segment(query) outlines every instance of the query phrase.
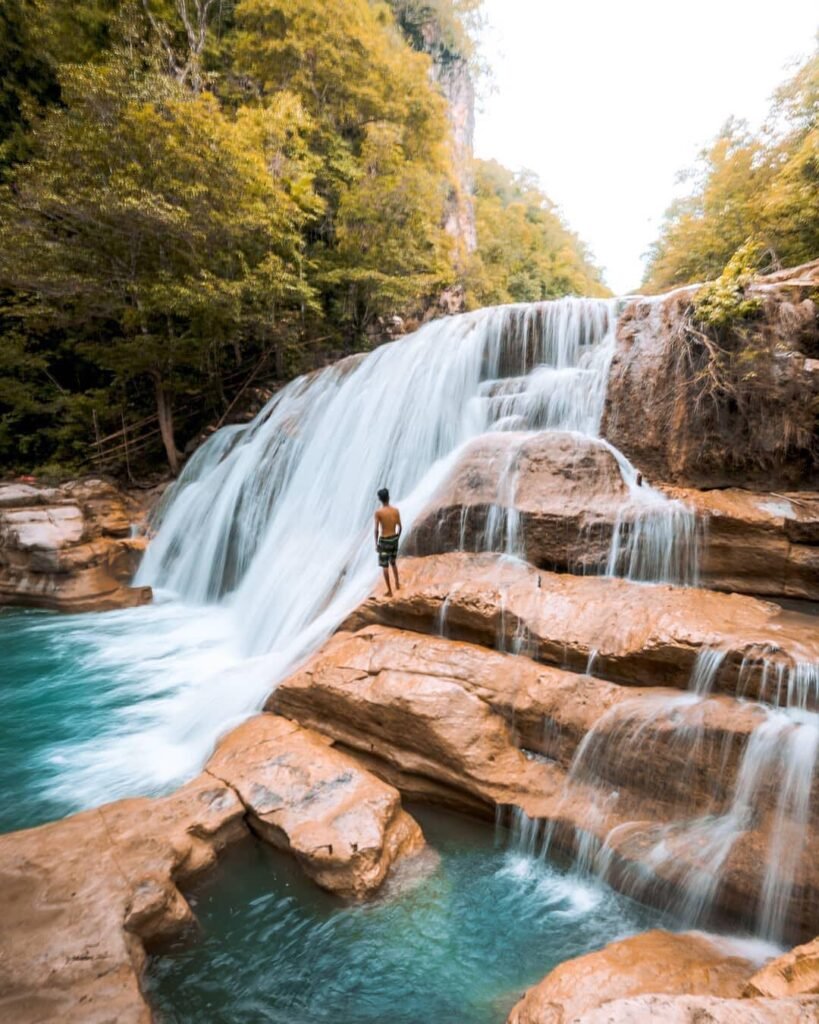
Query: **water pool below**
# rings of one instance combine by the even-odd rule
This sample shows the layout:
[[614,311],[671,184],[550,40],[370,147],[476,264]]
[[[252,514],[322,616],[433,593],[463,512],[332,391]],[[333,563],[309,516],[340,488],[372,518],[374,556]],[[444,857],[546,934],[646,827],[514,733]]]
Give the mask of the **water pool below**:
[[198,941],[186,940],[150,962],[146,989],[162,1024],[456,1024],[501,1024],[522,992],[560,962],[664,921],[659,913],[637,905],[603,885],[514,851],[489,826],[452,814],[411,806],[439,860],[421,880],[398,882],[382,897],[366,905],[348,906],[309,883],[293,859],[252,842],[229,854],[215,874],[189,895],[202,928]]

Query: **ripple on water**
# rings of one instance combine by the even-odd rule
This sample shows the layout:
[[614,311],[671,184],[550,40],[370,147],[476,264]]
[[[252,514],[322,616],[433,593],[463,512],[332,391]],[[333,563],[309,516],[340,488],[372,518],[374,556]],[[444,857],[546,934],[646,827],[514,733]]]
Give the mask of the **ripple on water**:
[[197,891],[193,897],[203,930],[200,941],[179,945],[172,953],[151,960],[148,991],[165,1024],[238,1024],[249,1020],[277,1024],[384,1024],[500,1024],[519,995],[557,963],[660,921],[657,913],[639,907],[602,886],[496,846],[491,829],[458,816],[414,809],[441,860],[413,885],[398,887],[395,895],[363,906],[346,906],[308,883],[292,860],[255,845],[236,852],[219,877]]

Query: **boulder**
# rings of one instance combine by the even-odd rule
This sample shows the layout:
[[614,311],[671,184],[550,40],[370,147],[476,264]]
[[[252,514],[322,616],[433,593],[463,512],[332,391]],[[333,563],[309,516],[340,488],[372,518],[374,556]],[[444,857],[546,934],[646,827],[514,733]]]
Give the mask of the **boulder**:
[[418,824],[402,809],[399,792],[367,772],[351,757],[331,747],[326,737],[272,714],[263,714],[250,719],[226,737],[208,763],[205,770],[236,790],[246,807],[251,828],[266,841],[295,855],[306,873],[319,885],[344,897],[358,899],[371,895],[381,885],[394,862],[423,848],[424,839]]
[[698,285],[679,289],[664,296],[634,299],[626,307],[618,320],[616,350],[612,359],[601,432],[653,480],[697,487],[751,486],[817,489],[819,464],[815,439],[819,389],[819,321],[815,298],[819,272],[819,260],[799,268],[755,280],[747,294],[760,300],[759,315],[725,330],[718,343],[730,360],[745,356],[746,372],[739,374],[733,389],[703,395],[702,382],[708,379],[709,356],[691,316]]
[[0,836],[0,887],[3,893],[3,927],[0,931],[0,1017],[9,1024],[42,1024],[45,1020],[79,1024],[149,1024],[152,1018],[141,993],[139,981],[147,950],[193,922],[193,915],[178,887],[212,864],[223,847],[247,834],[243,821],[244,808],[234,792],[205,774],[165,799],[124,800],[41,827]]
[[204,773],[166,798],[121,800],[41,827],[0,836],[0,890],[3,894],[3,926],[0,930],[0,1016],[5,1024],[39,1024],[52,1021],[78,1024],[149,1024],[152,1019],[139,985],[147,954],[196,923],[181,888],[214,864],[225,847],[251,837],[250,829],[275,846],[292,852],[316,882],[344,896],[360,897],[374,891],[397,859],[424,846],[419,826],[401,808],[399,794],[332,747],[328,740],[272,715],[261,715],[225,737]]
[[581,574],[606,572],[614,536],[628,553],[630,538],[656,521],[675,534],[665,560],[683,583],[694,579],[686,564],[698,564],[698,583],[717,590],[819,600],[819,495],[804,492],[784,494],[737,489],[704,491],[664,486],[666,499],[645,485],[641,491],[626,484],[614,453],[606,442],[572,433],[548,432],[538,433],[488,433],[467,444],[450,473],[422,511],[405,541],[405,553],[420,556],[454,551],[506,551],[517,553],[540,568]]
[[28,606],[69,612],[98,611],[129,607],[151,601],[150,587],[128,587],[145,545],[145,539],[131,536],[131,522],[141,514],[135,502],[105,480],[88,479],[53,488],[16,484],[0,484],[0,604]]
[[688,688],[698,656],[713,648],[725,654],[713,684],[720,691],[785,701],[789,683],[793,698],[801,687],[801,703],[814,707],[819,697],[819,634],[814,617],[782,610],[781,606],[748,597],[666,585],[649,585],[618,579],[554,574],[496,555],[456,553],[401,561],[402,589],[389,598],[372,598],[361,605],[341,627],[351,632],[376,623],[428,633],[440,633],[442,626],[448,636],[493,647],[522,652],[541,662],[582,672],[592,663],[595,674],[628,685]]
[[558,966],[539,983],[530,989],[510,1013],[507,1024],[566,1024],[570,1021],[584,1020],[587,1012],[616,1000],[639,995],[704,995],[715,997],[736,998],[742,995],[744,985],[755,970],[755,964],[739,954],[731,944],[701,933],[671,933],[660,930],[653,930],[608,945],[602,949],[568,961]]
[[768,963],[750,979],[745,991],[745,995],[776,998],[809,995],[819,995],[819,937],[809,942],[795,948]]
[[454,550],[481,551],[504,550],[507,546],[518,547],[528,560],[541,567],[571,571],[597,571],[605,567],[618,515],[631,497],[614,456],[604,443],[577,434],[556,432],[530,433],[500,432],[480,436],[465,447],[453,469],[417,519],[405,545],[408,555],[438,554]]

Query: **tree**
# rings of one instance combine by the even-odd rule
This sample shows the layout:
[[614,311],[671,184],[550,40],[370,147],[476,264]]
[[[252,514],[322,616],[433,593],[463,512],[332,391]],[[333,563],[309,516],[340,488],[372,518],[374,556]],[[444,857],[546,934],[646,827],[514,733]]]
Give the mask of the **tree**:
[[696,167],[682,176],[692,184],[690,194],[669,207],[659,238],[651,248],[643,287],[654,292],[677,285],[717,278],[739,248],[748,245],[766,253],[770,265],[794,265],[817,257],[819,245],[819,51],[799,68],[792,79],[776,92],[767,123],[759,135],[753,135],[745,124],[732,119],[700,157]]
[[19,169],[0,199],[7,225],[0,250],[0,283],[14,291],[13,314],[36,331],[60,329],[70,334],[75,355],[108,372],[112,384],[138,378],[150,379],[168,464],[175,473],[179,464],[173,421],[174,400],[216,349],[226,345],[232,334],[273,316],[277,307],[298,309],[313,298],[302,272],[301,235],[305,222],[319,211],[302,136],[309,123],[297,99],[284,93],[264,109],[243,112],[237,120],[227,119],[209,93],[197,95],[155,71],[136,77],[124,61],[74,69],[64,77],[65,109],[51,112],[34,133],[36,157]]
[[574,294],[606,296],[610,293],[602,282],[600,271],[592,264],[585,246],[564,224],[554,205],[540,189],[535,176],[529,172],[513,173],[494,161],[476,161],[475,170],[476,191],[475,199],[478,248],[467,276],[467,298],[472,306],[543,300]]

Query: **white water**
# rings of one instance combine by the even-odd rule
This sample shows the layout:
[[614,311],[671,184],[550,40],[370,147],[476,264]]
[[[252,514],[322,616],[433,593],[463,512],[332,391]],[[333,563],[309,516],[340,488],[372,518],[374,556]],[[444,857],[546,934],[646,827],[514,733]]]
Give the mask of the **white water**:
[[[511,411],[492,397],[509,385],[518,393],[515,415],[524,429],[571,429],[593,437],[599,433],[609,364],[614,346],[615,302],[566,298],[557,302],[490,309],[430,323],[411,337],[293,382],[277,394],[250,425],[219,430],[192,458],[160,507],[155,534],[135,582],[154,586],[158,604],[116,614],[117,637],[100,630],[93,659],[109,668],[113,687],[122,689],[122,706],[105,734],[73,748],[55,748],[50,755],[64,767],[60,783],[81,807],[120,795],[166,788],[198,771],[219,735],[259,707],[280,678],[324,640],[379,579],[371,526],[377,488],[387,485],[401,508],[406,532],[465,444],[486,430],[502,428]],[[505,518],[493,527],[500,544],[513,550],[514,523]]]
[[[123,687],[123,705],[106,734],[72,749],[57,748],[51,756],[66,766],[62,784],[82,807],[131,792],[154,792],[190,776],[202,765],[218,736],[259,707],[280,678],[321,643],[372,588],[378,578],[371,524],[377,488],[387,485],[401,507],[405,533],[471,438],[493,429],[573,431],[584,438],[598,438],[613,347],[616,302],[568,298],[554,302],[494,308],[432,322],[408,338],[295,381],[278,393],[250,425],[222,428],[198,450],[160,506],[152,540],[135,582],[153,586],[159,602],[152,608],[119,613],[116,643],[103,630],[95,641],[98,661],[110,667],[113,687]],[[686,511],[637,479],[637,471],[615,448],[599,440],[615,457],[630,493],[609,569],[638,579],[689,579],[674,567],[690,564],[689,547],[679,556],[680,522]],[[522,551],[514,507],[515,473],[512,461],[499,486],[497,506],[487,522],[485,545],[518,556]],[[627,528],[636,511],[637,531]]]

